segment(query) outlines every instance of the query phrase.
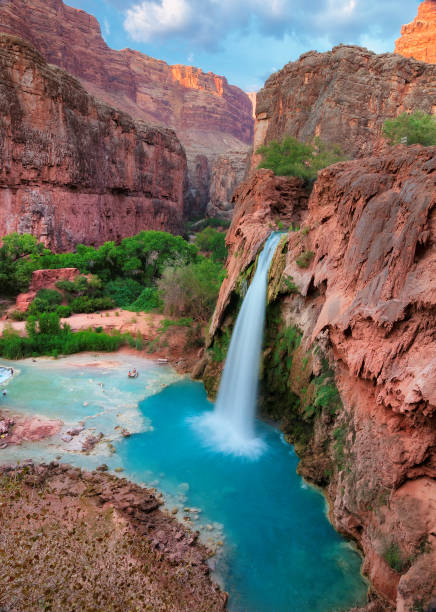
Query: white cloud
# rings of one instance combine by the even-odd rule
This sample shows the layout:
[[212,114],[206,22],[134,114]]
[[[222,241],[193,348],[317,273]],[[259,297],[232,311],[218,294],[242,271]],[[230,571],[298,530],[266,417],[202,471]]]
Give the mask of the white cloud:
[[125,29],[135,41],[148,41],[160,36],[180,32],[188,25],[191,19],[191,8],[186,0],[162,0],[160,3],[146,0],[141,3],[133,6],[127,10],[124,25]]
[[[391,37],[399,31],[402,23],[406,23],[415,12],[420,0],[412,0],[409,6],[395,0],[303,0],[134,0],[132,5],[125,12],[124,27],[133,39],[139,42],[147,42],[169,38],[185,39],[195,49],[201,48],[214,51],[225,46],[224,42],[232,32],[242,37],[250,34],[265,35],[283,41],[287,34],[305,44],[310,45],[312,40],[326,38],[331,46],[340,42],[359,44],[375,26],[379,29],[379,36],[381,40]],[[107,0],[115,3],[119,0]]]
[[103,32],[104,36],[108,37],[110,35],[111,31],[110,25],[108,19],[105,17],[103,20]]

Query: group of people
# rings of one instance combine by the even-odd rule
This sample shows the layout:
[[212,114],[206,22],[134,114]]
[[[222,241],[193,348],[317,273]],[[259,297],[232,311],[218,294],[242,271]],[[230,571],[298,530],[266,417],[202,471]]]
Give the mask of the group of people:
[[128,371],[128,377],[131,378],[136,378],[138,376],[138,372],[137,372],[136,368],[132,368],[134,369]]

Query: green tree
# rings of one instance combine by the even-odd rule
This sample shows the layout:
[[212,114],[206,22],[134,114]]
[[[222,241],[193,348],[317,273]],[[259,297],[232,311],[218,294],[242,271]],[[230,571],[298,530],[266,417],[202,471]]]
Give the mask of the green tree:
[[225,244],[225,234],[216,230],[209,225],[196,235],[194,242],[199,250],[211,254],[212,259],[216,262],[220,262],[224,263],[227,257],[227,248]]
[[330,165],[345,159],[338,145],[329,145],[316,138],[313,145],[301,142],[287,135],[282,142],[272,141],[267,145],[261,146],[256,152],[262,155],[262,161],[259,165],[259,168],[265,168],[273,170],[276,175],[285,176],[294,176],[302,178],[309,181],[316,179],[318,171]]
[[403,139],[407,139],[407,145],[420,144],[427,146],[436,145],[436,117],[421,111],[416,111],[412,113],[404,112],[395,118],[386,120],[383,127],[383,133],[391,145],[399,144]]

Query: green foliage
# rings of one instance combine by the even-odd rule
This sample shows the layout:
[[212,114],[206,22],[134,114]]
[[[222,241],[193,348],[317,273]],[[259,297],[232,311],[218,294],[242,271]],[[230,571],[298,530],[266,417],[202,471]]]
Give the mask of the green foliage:
[[273,141],[266,145],[261,146],[256,152],[262,155],[262,161],[259,165],[260,168],[267,168],[272,170],[276,175],[287,176],[296,176],[311,181],[316,179],[318,171],[332,164],[336,163],[345,159],[339,147],[335,145],[328,145],[316,139],[314,145],[304,143],[288,136],[281,142]]
[[129,307],[141,294],[143,290],[143,286],[137,281],[131,278],[118,278],[108,282],[105,287],[105,293],[118,307],[125,308]]
[[436,145],[436,117],[421,111],[416,111],[412,113],[405,112],[393,119],[386,120],[383,127],[383,133],[391,145],[399,144],[403,138],[407,138],[407,145],[420,144],[427,146]]
[[156,310],[159,311],[163,308],[163,303],[158,291],[156,287],[145,287],[141,292],[137,299],[132,303],[128,307],[128,309],[136,312],[148,312]]
[[14,295],[27,290],[31,279],[32,272],[36,269],[34,262],[33,257],[39,258],[45,251],[43,244],[37,242],[36,238],[27,234],[12,233],[4,237],[0,249],[0,293],[3,295]]
[[41,313],[37,316],[29,316],[26,323],[27,336],[23,337],[11,329],[6,329],[0,337],[0,356],[13,360],[38,355],[48,355],[71,354],[84,351],[116,351],[121,345],[133,340],[128,334],[122,335],[118,333],[111,335],[90,330],[73,333],[68,325],[61,326],[57,314],[53,313]]
[[299,289],[297,285],[293,282],[293,277],[291,276],[282,276],[280,289],[280,293],[284,294],[291,293],[299,293]]
[[209,226],[208,226],[196,235],[194,242],[200,251],[211,253],[212,261],[224,263],[227,257],[227,248],[225,244],[225,234],[216,230]]
[[69,305],[72,312],[77,313],[90,313],[98,311],[110,309],[114,307],[114,303],[110,297],[98,297],[92,298],[85,296],[79,296],[74,298]]
[[224,330],[222,334],[217,334],[214,339],[214,341],[210,349],[210,353],[213,361],[219,363],[223,362],[226,357],[230,343],[231,338],[231,334],[230,330]]
[[296,258],[296,262],[299,267],[302,268],[308,268],[315,254],[311,251],[304,251],[300,256]]
[[188,316],[201,321],[207,321],[213,312],[221,283],[225,275],[225,271],[220,264],[206,258],[201,258],[198,262],[185,265],[175,265],[166,268],[157,283],[164,306],[164,312],[174,316]]
[[388,564],[392,569],[398,573],[400,573],[408,566],[407,561],[405,561],[401,553],[399,546],[393,540],[385,549],[383,553],[383,557]]

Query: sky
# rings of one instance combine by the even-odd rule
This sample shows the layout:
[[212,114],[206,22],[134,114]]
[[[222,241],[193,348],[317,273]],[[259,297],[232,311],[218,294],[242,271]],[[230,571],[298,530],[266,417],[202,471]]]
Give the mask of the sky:
[[258,91],[270,75],[309,50],[327,51],[337,44],[358,44],[379,53],[393,51],[395,40],[400,34],[401,26],[415,18],[420,0],[64,0],[65,3],[93,14],[99,20],[103,36],[109,46],[116,49],[129,47],[172,64],[192,65],[227,77],[229,82],[247,91]]

